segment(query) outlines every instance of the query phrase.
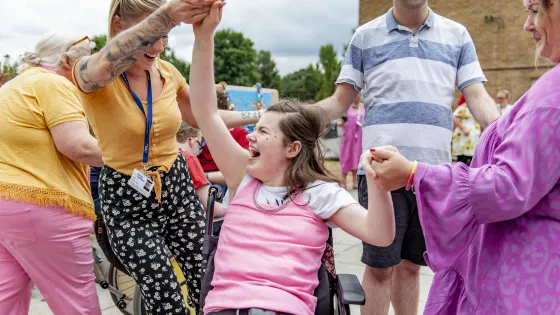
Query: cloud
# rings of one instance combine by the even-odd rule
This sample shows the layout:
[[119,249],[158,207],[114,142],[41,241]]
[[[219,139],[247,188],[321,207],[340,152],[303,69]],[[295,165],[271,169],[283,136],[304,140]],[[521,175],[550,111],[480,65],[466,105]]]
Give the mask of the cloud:
[[[339,51],[351,39],[353,29],[358,25],[358,0],[267,0],[263,1],[245,0],[228,0],[220,29],[229,28],[242,33],[253,41],[256,49],[270,51],[282,75],[298,70],[317,60],[320,46],[331,43]],[[105,34],[107,30],[107,18],[110,0],[51,0],[47,1],[31,0],[19,0],[3,2],[0,17],[3,26],[0,32],[0,55],[8,54],[16,56],[32,49],[43,33],[55,30],[70,30],[90,35]],[[176,51],[178,56],[190,61],[194,39],[191,25],[183,25],[170,32],[170,46]]]

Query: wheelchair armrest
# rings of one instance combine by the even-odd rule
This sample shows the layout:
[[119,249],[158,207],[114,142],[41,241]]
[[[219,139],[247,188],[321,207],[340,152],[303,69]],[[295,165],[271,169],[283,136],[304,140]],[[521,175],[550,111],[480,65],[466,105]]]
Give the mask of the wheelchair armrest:
[[344,274],[337,274],[337,293],[343,304],[358,305],[365,305],[365,294],[361,285],[356,275]]

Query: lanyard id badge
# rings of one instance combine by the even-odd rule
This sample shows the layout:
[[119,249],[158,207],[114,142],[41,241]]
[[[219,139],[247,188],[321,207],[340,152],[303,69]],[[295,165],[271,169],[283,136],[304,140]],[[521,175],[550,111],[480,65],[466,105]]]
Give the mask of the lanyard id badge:
[[144,140],[142,166],[143,164],[143,170],[139,171],[135,168],[132,175],[127,184],[144,196],[149,197],[154,187],[154,181],[148,176],[146,174],[149,156],[149,147],[150,133],[152,125],[153,106],[152,101],[152,90],[150,73],[146,70],[148,83],[147,99],[147,106],[148,110],[146,114],[141,101],[131,88],[127,77],[125,73],[121,73],[121,77],[127,86],[135,102],[138,107],[146,117],[146,122]]

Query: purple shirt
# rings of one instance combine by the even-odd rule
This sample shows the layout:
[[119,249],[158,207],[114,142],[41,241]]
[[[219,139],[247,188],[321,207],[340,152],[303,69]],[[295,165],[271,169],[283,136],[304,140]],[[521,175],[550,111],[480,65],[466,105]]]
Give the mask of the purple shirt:
[[420,163],[414,180],[420,218],[424,230],[427,248],[425,256],[429,266],[436,272],[424,314],[560,314],[560,66],[556,66],[542,77],[518,102],[510,112],[490,125],[482,135],[470,168],[463,164],[433,166]]

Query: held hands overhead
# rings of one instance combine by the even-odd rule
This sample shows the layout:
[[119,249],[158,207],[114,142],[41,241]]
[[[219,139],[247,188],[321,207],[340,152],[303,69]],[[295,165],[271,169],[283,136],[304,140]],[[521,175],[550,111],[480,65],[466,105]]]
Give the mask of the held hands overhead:
[[209,14],[201,20],[193,24],[193,31],[196,37],[205,37],[212,36],[216,28],[219,24],[222,18],[222,10],[226,3],[225,1],[220,0],[216,0],[211,4]]
[[179,23],[194,24],[203,21],[209,14],[211,11],[218,1],[223,4],[217,5],[220,10],[224,5],[223,1],[211,0],[171,0],[165,5],[164,9],[174,23],[178,25]]

